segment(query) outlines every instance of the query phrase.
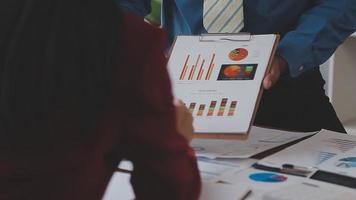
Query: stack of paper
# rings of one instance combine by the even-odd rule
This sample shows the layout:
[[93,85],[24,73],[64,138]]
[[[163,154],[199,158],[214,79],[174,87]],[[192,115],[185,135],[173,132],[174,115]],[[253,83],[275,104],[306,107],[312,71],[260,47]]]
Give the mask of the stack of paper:
[[[273,167],[281,167],[285,164],[289,164],[311,168],[319,168],[320,166],[327,167],[326,165],[333,165],[330,162],[326,163],[326,161],[334,157],[339,155],[342,157],[349,158],[349,156],[352,161],[352,156],[344,155],[345,153],[348,154],[356,151],[356,136],[349,135],[325,130],[322,130],[317,134],[308,139],[301,142],[277,153],[263,159],[258,162],[260,164]],[[345,160],[344,163],[353,163]],[[341,163],[340,166],[344,166]]]
[[199,157],[206,157],[211,159],[218,158],[249,158],[254,155],[290,142],[315,134],[316,132],[303,133],[299,132],[292,132],[269,129],[256,127],[252,127],[249,138],[245,141],[227,140],[205,139],[194,139],[191,144],[194,149]]

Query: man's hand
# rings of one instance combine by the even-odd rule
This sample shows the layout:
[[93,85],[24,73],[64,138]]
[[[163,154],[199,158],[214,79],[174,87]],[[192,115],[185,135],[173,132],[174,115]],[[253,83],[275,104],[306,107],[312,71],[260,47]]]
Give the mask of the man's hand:
[[193,138],[194,129],[193,126],[193,117],[186,106],[180,101],[176,101],[174,102],[176,109],[176,121],[177,131],[185,137],[188,141],[189,143]]
[[273,59],[272,66],[270,72],[266,75],[263,81],[263,88],[267,90],[272,88],[278,81],[280,77],[287,69],[288,65],[286,61],[282,58],[279,56],[275,56],[274,61]]

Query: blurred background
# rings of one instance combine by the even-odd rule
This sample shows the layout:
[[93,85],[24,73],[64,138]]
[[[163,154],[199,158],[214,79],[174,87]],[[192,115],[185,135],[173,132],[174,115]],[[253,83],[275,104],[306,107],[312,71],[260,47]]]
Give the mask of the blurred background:
[[321,66],[321,70],[324,78],[326,82],[325,88],[326,92],[338,115],[348,133],[356,135],[356,33],[350,37],[340,46],[332,57],[325,63]]

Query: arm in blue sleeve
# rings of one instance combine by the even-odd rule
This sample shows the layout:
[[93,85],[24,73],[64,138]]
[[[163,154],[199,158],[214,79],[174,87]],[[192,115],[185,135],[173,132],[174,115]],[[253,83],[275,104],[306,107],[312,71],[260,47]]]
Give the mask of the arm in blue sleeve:
[[290,74],[292,77],[296,77],[305,71],[318,66],[327,60],[344,40],[356,30],[356,4],[354,0],[318,0],[313,7],[302,15],[296,28],[292,31],[288,32],[282,40],[277,50],[277,54],[284,58],[288,62]]
[[134,13],[143,17],[147,16],[151,11],[151,0],[116,0],[116,1],[121,9],[124,10]]

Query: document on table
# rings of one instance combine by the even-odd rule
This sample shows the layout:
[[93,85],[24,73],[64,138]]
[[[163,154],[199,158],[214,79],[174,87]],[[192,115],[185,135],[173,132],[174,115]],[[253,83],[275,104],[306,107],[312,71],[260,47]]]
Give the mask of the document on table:
[[262,198],[264,200],[321,200],[352,200],[356,199],[356,190],[349,189],[345,187],[329,184],[318,182],[311,182],[307,182],[299,183],[292,185],[287,186],[282,188],[265,193]]
[[353,148],[353,149],[349,151],[346,153],[339,154],[322,163],[318,168],[322,170],[334,173],[356,178],[356,148]]
[[249,168],[223,177],[222,176],[221,181],[231,184],[236,185],[236,187],[243,186],[247,187],[252,189],[252,193],[247,200],[261,200],[264,193],[279,189],[287,186],[301,182],[306,179],[301,177],[277,173],[273,173],[265,171],[252,168]]
[[258,160],[252,159],[228,159],[230,160],[222,159],[216,159],[198,158],[198,166],[201,176],[202,180],[206,182],[216,182],[220,180],[220,178],[226,175],[238,172],[239,171],[246,169],[252,166]]
[[[298,166],[313,168],[317,168],[326,161],[340,154],[354,152],[356,147],[356,136],[349,135],[325,130],[322,130],[317,134],[301,142],[281,151],[277,153],[267,157],[259,161],[258,164],[273,167],[281,168],[283,164],[290,164]],[[345,162],[350,163],[352,162],[345,161]]]
[[199,157],[205,157],[213,159],[216,158],[248,158],[252,156],[262,152],[284,144],[315,134],[317,132],[293,132],[283,131],[272,129],[262,128],[256,127],[252,127],[249,138],[245,141],[227,140],[205,139],[193,139],[191,145]]
[[220,199],[227,200],[238,200],[243,199],[244,196],[250,191],[246,186],[240,185],[233,185],[217,183],[207,183],[203,182],[201,195],[199,199],[202,200],[216,200]]

